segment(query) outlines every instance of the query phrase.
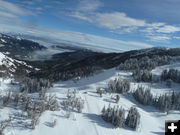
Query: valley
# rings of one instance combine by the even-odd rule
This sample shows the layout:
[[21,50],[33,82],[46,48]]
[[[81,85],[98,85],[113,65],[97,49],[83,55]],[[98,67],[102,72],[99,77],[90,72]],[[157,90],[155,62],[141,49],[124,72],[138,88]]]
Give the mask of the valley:
[[[156,48],[148,48],[150,49],[135,50],[127,52],[115,53],[94,52],[90,50],[82,50],[67,52],[63,52],[52,55],[50,59],[44,60],[32,60],[17,59],[10,55],[6,56],[4,52],[0,53],[0,65],[1,69],[0,84],[0,91],[1,95],[0,100],[1,105],[0,120],[1,121],[0,128],[5,135],[11,134],[16,135],[21,135],[25,134],[30,135],[49,135],[49,133],[56,135],[63,134],[72,135],[77,135],[81,134],[88,135],[107,135],[111,134],[115,135],[119,134],[130,135],[163,135],[165,129],[164,124],[165,120],[175,120],[180,119],[179,102],[179,98],[175,99],[177,103],[169,104],[171,102],[175,102],[171,99],[171,93],[174,92],[178,98],[180,85],[178,78],[180,67],[180,49]],[[107,108],[111,106],[113,108],[119,107],[124,109],[124,120],[127,119],[128,113],[132,107],[136,108],[140,116],[140,122],[135,129],[130,128],[124,123],[122,127],[116,127],[110,122],[106,122],[102,116],[102,111],[103,107]],[[162,80],[162,73],[166,70],[170,71],[172,68],[173,77],[169,72],[169,79],[175,79],[169,83],[167,80]],[[137,90],[142,88],[145,93],[149,89],[150,95],[146,94],[144,99],[136,98],[135,92],[140,95],[143,93]],[[81,108],[66,106],[65,102],[77,100]],[[162,100],[163,104],[160,103],[164,95],[168,100]],[[162,105],[167,103],[167,107]],[[7,122],[7,126],[2,124]],[[5,129],[1,129],[4,125]],[[117,95],[120,99],[117,100]]]

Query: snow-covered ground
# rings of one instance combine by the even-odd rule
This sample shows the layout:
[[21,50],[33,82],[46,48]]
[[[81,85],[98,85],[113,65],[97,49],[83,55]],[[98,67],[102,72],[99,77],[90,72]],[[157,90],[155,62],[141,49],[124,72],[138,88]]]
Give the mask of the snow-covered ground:
[[[27,62],[17,60],[9,57],[5,55],[5,54],[0,52],[0,66],[4,66],[10,70],[8,71],[15,72],[17,68],[16,64],[17,65],[22,65],[27,67],[33,69],[33,67],[27,64],[25,63]],[[0,70],[0,72],[5,72],[2,70]],[[29,72],[28,69],[27,72]],[[11,76],[13,76],[12,73]],[[40,69],[35,69],[38,70]]]
[[[131,88],[132,92],[139,83],[135,83],[131,77],[131,73],[124,72],[113,69],[109,69],[99,74],[86,78],[84,78],[75,83],[76,82],[71,81],[59,82],[53,85],[55,86],[47,91],[50,94],[56,94],[58,100],[62,110],[53,112],[51,111],[46,111],[40,118],[40,123],[37,125],[35,130],[30,129],[23,127],[19,122],[14,122],[5,131],[6,135],[51,135],[49,134],[56,135],[121,135],[164,135],[165,125],[164,126],[165,120],[175,120],[180,119],[180,112],[172,112],[168,115],[159,111],[153,107],[149,106],[144,106],[135,101],[133,97],[129,94],[120,94],[120,100],[118,104],[114,102],[111,98],[114,94],[103,94],[103,97],[100,97],[96,92],[96,88],[99,87],[105,88],[109,80],[120,76],[127,79],[131,81]],[[110,123],[106,123],[100,116],[103,105],[108,106],[109,104],[122,106],[126,111],[126,115],[131,106],[135,105],[140,113],[141,115],[141,122],[140,127],[137,131],[127,128],[114,128]],[[82,113],[78,113],[75,111],[73,111],[69,119],[66,116],[66,112],[61,104],[66,97],[68,89],[73,90],[75,89],[78,90],[78,94],[84,101],[85,108],[83,109]],[[167,92],[171,89],[168,89],[162,82],[154,84],[142,83],[139,84],[152,88],[153,93],[157,94]],[[20,112],[20,110],[16,110],[11,108],[6,107],[0,111],[1,119],[4,119],[9,114]],[[54,120],[58,120],[56,125],[53,129],[50,125]],[[159,72],[163,68],[161,67],[154,70],[153,69],[153,73]],[[176,87],[176,89],[180,88],[180,84],[177,84],[172,87]],[[0,87],[6,88],[7,83],[3,84]]]

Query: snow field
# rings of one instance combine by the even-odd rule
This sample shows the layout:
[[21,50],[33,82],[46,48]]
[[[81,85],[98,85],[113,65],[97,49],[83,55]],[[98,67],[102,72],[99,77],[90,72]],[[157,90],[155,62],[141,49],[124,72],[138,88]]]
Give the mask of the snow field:
[[[164,135],[164,124],[165,120],[180,119],[180,112],[172,112],[168,115],[159,111],[153,107],[149,106],[144,106],[140,104],[129,94],[120,94],[120,100],[118,104],[116,104],[114,100],[110,99],[117,94],[103,94],[102,99],[96,92],[96,88],[99,87],[105,88],[108,81],[117,77],[120,76],[131,81],[131,92],[140,84],[146,87],[151,87],[153,94],[159,94],[169,92],[170,89],[166,87],[163,83],[152,84],[146,83],[138,83],[134,82],[131,76],[131,73],[122,72],[114,69],[110,69],[103,72],[99,74],[86,78],[84,78],[75,83],[73,81],[57,82],[54,87],[48,90],[47,94],[56,94],[61,110],[53,112],[51,111],[46,111],[40,118],[40,122],[37,126],[35,130],[28,129],[24,127],[19,126],[15,124],[6,129],[6,135],[51,135],[49,134],[58,135],[111,135],[119,135],[117,134],[126,135]],[[111,124],[104,121],[101,117],[101,111],[105,104],[106,108],[110,104],[112,106],[116,105],[122,106],[126,111],[126,116],[131,106],[136,106],[141,116],[141,122],[140,127],[137,131],[133,131],[133,130],[126,127],[124,128],[116,128]],[[68,89],[73,90],[75,89],[78,90],[78,94],[84,101],[84,108],[81,114],[77,112],[73,110],[69,119],[66,118],[66,112],[63,107],[62,103],[66,97]],[[2,119],[10,113],[21,111],[6,107],[0,111],[1,120]],[[6,90],[8,86],[8,83],[3,83],[0,88]],[[58,120],[56,125],[53,129],[50,125],[54,120]],[[172,86],[178,90],[179,84],[175,84]],[[158,67],[157,69],[153,70],[153,74],[160,71]]]

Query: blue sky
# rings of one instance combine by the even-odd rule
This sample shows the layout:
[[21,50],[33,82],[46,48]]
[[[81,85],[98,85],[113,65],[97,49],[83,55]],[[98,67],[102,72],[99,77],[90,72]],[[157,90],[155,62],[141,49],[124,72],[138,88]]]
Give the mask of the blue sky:
[[179,7],[180,1],[178,0],[107,0],[0,0],[0,32],[6,32],[19,33],[50,38],[56,40],[64,40],[83,44],[86,43],[89,45],[102,46],[115,49],[123,47],[128,50],[128,48],[132,49],[156,46],[180,47],[180,17],[179,19],[180,9]]

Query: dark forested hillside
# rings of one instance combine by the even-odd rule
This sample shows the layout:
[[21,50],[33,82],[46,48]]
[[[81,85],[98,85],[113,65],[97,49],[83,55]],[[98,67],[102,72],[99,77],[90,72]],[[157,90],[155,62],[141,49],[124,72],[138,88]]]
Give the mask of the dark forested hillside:
[[[134,74],[134,78],[137,80],[142,80],[142,78],[137,78],[137,76],[140,77],[142,71],[139,70],[138,67],[142,70],[142,66],[144,67],[148,66],[148,68],[152,69],[157,66],[166,64],[172,57],[176,56],[180,56],[180,48],[168,49],[169,48],[159,47],[149,48],[147,49],[135,50],[119,53],[110,53],[96,52],[86,49],[80,49],[59,53],[52,55],[51,59],[38,61],[24,60],[32,57],[34,51],[48,49],[38,43],[28,40],[2,34],[0,34],[0,52],[2,52],[6,55],[13,58],[25,61],[29,65],[40,70],[34,70],[30,72],[28,76],[31,77],[43,78],[47,78],[54,80],[65,80],[74,79],[78,77],[85,77],[93,74],[93,73],[101,71],[105,69],[109,69],[115,67],[122,70],[124,68],[127,70],[136,70],[138,74]],[[152,79],[148,77],[149,82]],[[143,71],[144,74],[148,72]],[[147,81],[146,77],[144,81]],[[164,63],[161,62],[163,59]],[[150,70],[146,68],[145,70]],[[21,71],[21,69],[18,70]]]
[[22,39],[17,37],[5,35],[6,34],[0,34],[0,52],[6,53],[9,56],[14,58],[23,59],[30,57],[30,54],[35,51],[40,50],[46,49],[47,48],[43,46],[36,42],[34,42],[30,40]]
[[[157,60],[160,60],[162,57],[164,60],[164,56],[168,56],[168,58],[176,56],[180,56],[180,49],[178,48],[173,49],[169,49],[161,47],[155,47],[157,48],[153,48],[138,50],[134,50],[122,53],[99,53],[85,52],[87,51],[81,52],[77,51],[72,53],[73,52],[67,52],[58,56],[62,56],[59,60],[57,58],[53,60],[47,61],[39,61],[38,64],[36,65],[37,62],[32,62],[31,64],[38,66],[39,68],[43,66],[42,70],[34,73],[31,73],[30,76],[42,77],[45,76],[45,77],[49,76],[49,78],[56,80],[65,80],[72,79],[78,77],[84,77],[90,75],[94,72],[98,71],[115,67],[123,63],[127,60],[132,59],[137,59],[137,60],[145,57],[148,59],[153,59],[156,57]],[[66,54],[67,57],[63,56]],[[85,56],[86,57],[81,57],[81,56]]]

